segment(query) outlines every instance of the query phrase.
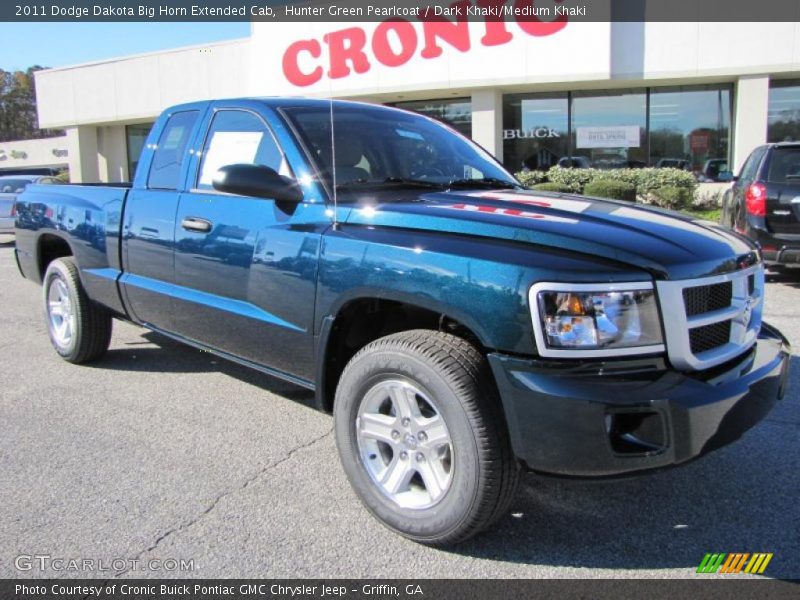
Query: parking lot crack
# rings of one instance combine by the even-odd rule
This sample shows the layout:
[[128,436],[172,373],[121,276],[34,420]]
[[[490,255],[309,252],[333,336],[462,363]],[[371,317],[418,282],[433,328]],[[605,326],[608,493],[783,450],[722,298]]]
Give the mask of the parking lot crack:
[[[131,563],[137,564],[141,557],[157,549],[163,541],[192,527],[198,523],[214,510],[223,499],[237,492],[244,490],[251,484],[258,480],[266,474],[288,461],[297,453],[313,446],[328,437],[334,432],[332,428],[327,432],[291,449],[281,458],[266,465],[239,485],[218,494],[205,509],[189,520],[169,529],[156,538],[154,542],[135,556]],[[115,573],[115,577],[120,577],[130,572],[134,567]]]

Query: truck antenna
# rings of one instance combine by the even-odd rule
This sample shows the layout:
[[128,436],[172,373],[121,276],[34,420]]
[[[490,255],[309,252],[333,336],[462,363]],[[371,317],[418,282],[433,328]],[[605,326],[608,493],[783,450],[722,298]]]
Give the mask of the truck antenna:
[[329,97],[329,111],[331,140],[331,161],[333,202],[334,206],[333,217],[333,227],[336,228],[338,223],[338,205],[337,190],[336,167],[336,152],[335,141],[334,118],[334,109],[332,97]]

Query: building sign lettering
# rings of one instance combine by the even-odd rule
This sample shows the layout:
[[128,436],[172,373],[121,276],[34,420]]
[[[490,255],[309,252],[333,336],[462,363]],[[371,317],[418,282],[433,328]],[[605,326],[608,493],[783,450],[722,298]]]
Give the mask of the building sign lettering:
[[548,127],[540,127],[527,130],[513,129],[503,129],[503,140],[518,139],[530,139],[553,138],[558,138],[562,136],[558,131]]
[[[536,37],[547,36],[557,33],[567,25],[568,17],[565,13],[552,20],[541,20],[537,17],[520,12],[514,19],[517,27],[509,28],[509,23],[495,17],[487,17],[483,25],[483,33],[478,40],[472,39],[468,21],[462,16],[452,20],[442,16],[429,16],[419,24],[399,17],[382,21],[370,32],[361,27],[350,27],[330,32],[319,39],[306,39],[295,41],[285,50],[282,60],[282,69],[285,77],[293,86],[304,87],[318,83],[325,75],[331,79],[346,78],[354,72],[360,74],[368,72],[376,62],[387,67],[398,67],[407,63],[417,54],[424,59],[436,59],[443,54],[445,45],[462,53],[469,52],[473,45],[492,46],[507,44],[519,33]],[[507,0],[463,0],[451,6],[462,8],[461,12],[466,14],[467,8],[473,6],[496,10],[506,4]],[[520,9],[531,6],[530,0],[515,0],[514,6]],[[323,60],[323,48],[327,51],[327,59]]]

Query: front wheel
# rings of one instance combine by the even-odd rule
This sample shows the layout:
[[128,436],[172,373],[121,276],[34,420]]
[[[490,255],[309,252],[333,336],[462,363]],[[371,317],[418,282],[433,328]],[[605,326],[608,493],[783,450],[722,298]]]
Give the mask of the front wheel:
[[503,515],[514,495],[520,471],[512,453],[502,410],[486,361],[475,347],[457,336],[425,330],[414,330],[384,337],[366,346],[347,364],[337,389],[334,413],[337,445],[344,469],[361,502],[387,527],[413,540],[434,545],[454,544],[474,535]]
[[112,316],[106,309],[92,302],[86,294],[80,280],[77,267],[71,256],[52,261],[45,272],[43,288],[45,311],[49,335],[52,345],[62,358],[70,362],[78,364],[92,361],[103,355],[109,347],[112,329]]

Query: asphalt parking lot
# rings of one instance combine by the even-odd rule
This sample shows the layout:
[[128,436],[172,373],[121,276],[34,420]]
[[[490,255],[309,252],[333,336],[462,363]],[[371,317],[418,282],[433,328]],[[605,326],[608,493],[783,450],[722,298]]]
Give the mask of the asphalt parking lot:
[[[331,418],[312,410],[310,393],[126,324],[117,323],[108,357],[95,365],[78,367],[62,361],[50,347],[40,306],[40,288],[20,278],[13,261],[12,244],[0,244],[0,533],[0,578],[75,575],[51,570],[16,570],[16,556],[42,554],[56,558],[192,560],[193,572],[127,571],[125,576],[493,578],[510,577],[691,577],[706,552],[774,552],[766,576],[800,579],[800,476],[800,361],[795,351],[790,393],[764,421],[735,444],[681,468],[638,479],[596,483],[527,477],[510,513],[492,530],[450,551],[425,548],[390,533],[367,514],[349,488],[335,452]],[[769,278],[766,317],[800,348],[800,272],[797,277]],[[108,577],[108,573],[87,572],[80,576]]]

